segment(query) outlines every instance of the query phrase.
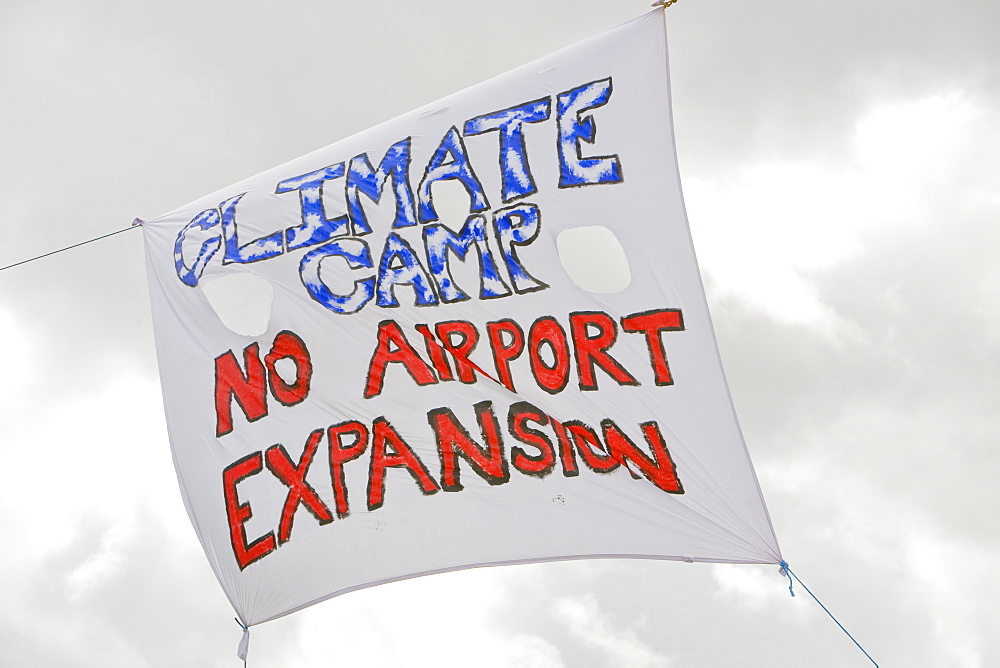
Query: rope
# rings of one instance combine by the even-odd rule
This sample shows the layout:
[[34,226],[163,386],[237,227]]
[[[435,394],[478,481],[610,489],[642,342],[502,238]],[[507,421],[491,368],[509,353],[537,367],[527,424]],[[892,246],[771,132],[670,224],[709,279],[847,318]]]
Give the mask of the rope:
[[878,668],[878,664],[875,661],[860,644],[832,614],[814,594],[809,589],[791,569],[785,561],[780,562],[781,569],[779,572],[783,575],[789,576],[789,590],[794,594],[792,590],[791,579],[794,578],[820,606],[840,628],[854,643],[860,649],[876,668]]
[[651,7],[661,8],[665,8],[674,4],[679,0],[659,0],[656,2],[652,3]]
[[34,257],[11,264],[0,268],[1,271],[52,255],[103,239],[138,227],[142,224],[134,222],[131,226],[98,237],[56,250]]

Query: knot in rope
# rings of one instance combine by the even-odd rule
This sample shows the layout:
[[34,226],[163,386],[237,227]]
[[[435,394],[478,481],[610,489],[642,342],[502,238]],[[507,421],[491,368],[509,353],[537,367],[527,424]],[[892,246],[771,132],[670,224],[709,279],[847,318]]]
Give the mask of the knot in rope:
[[793,583],[787,561],[782,560],[779,565],[779,574],[783,576],[788,577],[789,583],[789,589],[791,597],[794,597],[795,595],[793,588]]
[[235,618],[235,620],[239,626],[243,629],[243,634],[238,646],[237,653],[238,658],[242,659],[244,663],[244,668],[246,668],[247,663],[246,662],[248,652],[249,640],[249,627],[243,623],[239,618]]

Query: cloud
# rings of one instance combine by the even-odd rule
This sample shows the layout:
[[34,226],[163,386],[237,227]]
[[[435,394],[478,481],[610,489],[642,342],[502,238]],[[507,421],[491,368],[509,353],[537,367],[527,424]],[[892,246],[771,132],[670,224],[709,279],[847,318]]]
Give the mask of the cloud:
[[[807,162],[764,162],[733,173],[707,174],[688,179],[684,188],[701,263],[717,293],[732,293],[782,322],[820,324],[831,329],[847,325],[822,301],[813,277],[821,271],[854,260],[868,245],[888,236],[934,225],[933,216],[963,201],[981,207],[995,190],[983,176],[998,166],[978,164],[975,171],[962,164],[971,156],[977,156],[983,143],[1000,145],[988,105],[962,93],[950,92],[897,104],[883,104],[864,111],[856,122],[853,140],[845,152],[846,159],[829,165]],[[898,256],[889,249],[881,257]]]
[[[838,169],[810,167],[812,177],[790,200],[798,203],[802,190],[814,197],[815,211],[803,206],[800,219],[826,221],[815,249],[810,239],[791,234],[783,251],[764,249],[762,257],[777,264],[778,280],[765,281],[746,258],[792,227],[793,214],[780,203],[774,216],[761,215],[751,198],[765,188],[764,203],[780,197],[773,180],[736,176],[746,191],[708,179],[696,187],[691,210],[698,238],[707,237],[705,261],[720,341],[737,405],[785,556],[835,612],[877,658],[908,664],[983,665],[997,650],[982,603],[993,595],[988,573],[1000,540],[994,521],[996,496],[979,474],[999,466],[995,422],[1000,385],[996,359],[1000,314],[996,299],[1000,207],[992,177],[998,170],[997,104],[970,92],[950,91],[872,107],[859,116],[854,139]],[[777,611],[751,574],[716,568],[723,595],[774,615]],[[757,236],[736,230],[738,253],[725,254],[732,211],[745,212]],[[708,237],[703,230],[722,229],[718,237]]]
[[[780,3],[681,3],[668,9],[678,141],[688,203],[733,393],[785,555],[804,580],[882,664],[983,666],[997,655],[997,502],[990,476],[1000,465],[996,428],[1000,390],[1000,197],[996,185],[1000,108],[1000,4],[984,2]],[[641,8],[589,0],[571,5],[519,2],[477,6],[307,3],[278,11],[265,5],[4,3],[0,11],[0,71],[9,83],[0,122],[0,226],[5,264],[115,230],[489,76],[638,13]],[[8,544],[0,554],[0,646],[11,665],[234,665],[239,632],[181,508],[162,424],[138,230],[3,273],[0,343],[6,352],[0,402],[0,519]],[[775,569],[632,562],[530,566],[445,575],[358,592],[254,629],[250,665],[300,665],[324,661],[380,665],[670,665],[862,665],[865,659],[801,590],[793,600]]]
[[4,577],[5,596],[0,608],[5,659],[14,665],[53,666],[122,666],[217,665],[215,645],[236,635],[227,613],[228,606],[216,583],[193,541],[178,539],[150,508],[139,505],[134,516],[122,522],[84,518],[63,544],[31,560],[31,566],[8,554],[1,561],[5,573],[18,573],[18,578]]
[[648,647],[632,629],[617,627],[613,620],[606,614],[602,612],[596,600],[591,596],[584,595],[575,597],[561,597],[552,602],[555,617],[568,628],[572,636],[578,641],[602,654],[609,666],[631,666],[637,668],[664,668],[671,665],[669,658],[659,654]]

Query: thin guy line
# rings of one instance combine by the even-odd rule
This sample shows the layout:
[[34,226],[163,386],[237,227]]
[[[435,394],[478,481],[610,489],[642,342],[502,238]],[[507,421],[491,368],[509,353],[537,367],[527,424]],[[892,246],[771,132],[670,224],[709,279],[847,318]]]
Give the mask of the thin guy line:
[[783,562],[782,566],[807,592],[834,621],[875,666],[878,668],[878,664],[858,642],[819,600],[799,578],[790,568],[787,564]]
[[52,255],[96,241],[139,227],[137,224],[129,227],[85,241],[63,248],[45,253],[41,255],[17,262],[0,268],[1,271]]

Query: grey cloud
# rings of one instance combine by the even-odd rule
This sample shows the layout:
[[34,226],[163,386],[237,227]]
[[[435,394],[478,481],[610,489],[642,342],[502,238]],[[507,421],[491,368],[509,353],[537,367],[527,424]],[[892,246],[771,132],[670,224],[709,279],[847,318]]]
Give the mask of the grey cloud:
[[930,1],[912,2],[783,3],[774,1],[693,3],[668,10],[675,98],[683,171],[708,169],[721,174],[734,165],[793,153],[825,161],[834,160],[851,133],[850,123],[859,111],[879,101],[922,96],[956,88],[996,92],[1000,78],[1000,48],[994,38],[995,26],[1000,24],[1000,8],[993,3],[967,0],[943,7]]

